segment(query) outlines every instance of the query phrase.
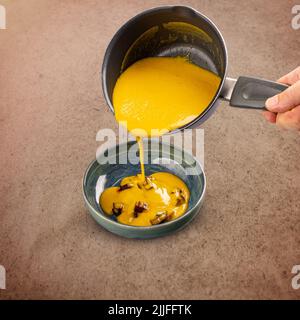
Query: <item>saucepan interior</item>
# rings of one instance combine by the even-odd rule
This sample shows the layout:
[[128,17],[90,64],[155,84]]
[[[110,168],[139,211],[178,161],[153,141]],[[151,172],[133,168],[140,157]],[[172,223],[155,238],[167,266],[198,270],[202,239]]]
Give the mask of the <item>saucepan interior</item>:
[[[132,64],[137,61],[146,57],[163,56],[173,57],[174,56],[181,56],[186,57],[193,63],[220,76],[222,80],[214,98],[202,116],[207,112],[214,103],[218,96],[223,85],[226,73],[227,63],[227,53],[224,41],[216,26],[206,17],[193,9],[189,7],[181,6],[169,6],[165,7],[159,7],[145,11],[128,21],[116,34],[110,43],[108,47],[104,58],[102,72],[102,81],[104,94],[108,104],[113,112],[112,96],[115,84],[121,73]],[[196,118],[193,122],[197,122]]]

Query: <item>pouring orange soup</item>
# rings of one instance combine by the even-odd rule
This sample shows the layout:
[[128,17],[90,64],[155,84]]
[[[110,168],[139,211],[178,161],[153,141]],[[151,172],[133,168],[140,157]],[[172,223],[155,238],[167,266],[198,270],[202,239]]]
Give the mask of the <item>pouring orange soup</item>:
[[173,220],[185,213],[188,208],[190,193],[185,183],[175,175],[165,172],[154,173],[150,176],[145,176],[143,157],[143,137],[158,136],[181,127],[198,117],[209,105],[218,89],[221,79],[211,72],[192,64],[185,57],[152,57],[137,61],[122,73],[116,83],[113,94],[113,103],[117,121],[125,123],[129,132],[136,136],[140,151],[141,174],[124,178],[121,182],[119,187],[112,187],[105,190],[100,197],[100,204],[103,210],[109,215],[115,215],[120,223],[137,226],[150,226]]

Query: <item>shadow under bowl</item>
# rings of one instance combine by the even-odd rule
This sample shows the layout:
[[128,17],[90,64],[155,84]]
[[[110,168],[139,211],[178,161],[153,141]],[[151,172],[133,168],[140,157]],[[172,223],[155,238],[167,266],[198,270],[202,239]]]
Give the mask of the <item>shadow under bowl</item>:
[[145,174],[149,175],[156,172],[169,172],[181,178],[186,184],[190,192],[190,196],[188,210],[181,216],[174,220],[157,225],[144,227],[127,225],[119,223],[114,216],[110,216],[104,213],[99,203],[99,197],[104,190],[112,186],[118,186],[121,180],[125,177],[135,175],[140,173],[140,169],[138,153],[138,147],[136,141],[130,141],[107,149],[102,153],[90,164],[85,173],[83,180],[83,194],[85,203],[89,212],[96,221],[96,222],[109,231],[122,237],[141,239],[149,239],[167,235],[181,229],[189,223],[198,213],[203,202],[205,193],[206,185],[205,175],[201,166],[197,160],[189,153],[181,149],[168,144],[162,143],[157,140],[151,139],[144,139]]

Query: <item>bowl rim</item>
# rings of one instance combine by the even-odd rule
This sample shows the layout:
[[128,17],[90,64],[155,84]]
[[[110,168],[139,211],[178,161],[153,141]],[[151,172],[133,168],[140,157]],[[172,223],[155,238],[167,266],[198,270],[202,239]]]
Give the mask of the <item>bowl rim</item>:
[[[192,210],[200,204],[201,204],[206,192],[206,178],[205,173],[199,161],[190,153],[173,145],[173,148],[179,150],[183,151],[192,157],[199,166],[201,170],[203,177],[203,188],[200,196],[197,202],[183,214],[179,217],[173,220],[156,225],[148,226],[135,226],[124,224],[118,222],[113,220],[106,216],[101,207],[102,212],[95,209],[88,199],[85,188],[87,178],[91,168],[96,162],[101,166],[95,158],[88,166],[84,174],[82,181],[82,189],[84,200],[89,209],[92,210],[95,215],[109,224],[120,228],[134,231],[145,230],[157,230],[166,228],[168,226],[178,222],[182,220],[187,216],[191,214]],[[133,141],[126,141],[128,142],[121,143],[106,149],[100,154],[102,154],[107,151],[121,146]],[[159,144],[167,145],[165,143],[159,141]]]

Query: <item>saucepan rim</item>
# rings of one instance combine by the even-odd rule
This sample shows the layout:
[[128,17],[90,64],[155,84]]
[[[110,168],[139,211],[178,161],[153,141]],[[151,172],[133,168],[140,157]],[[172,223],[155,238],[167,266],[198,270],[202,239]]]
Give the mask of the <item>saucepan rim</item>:
[[106,102],[113,113],[114,113],[114,109],[113,104],[109,96],[107,88],[107,66],[109,57],[111,52],[116,44],[119,40],[120,36],[125,32],[129,25],[135,23],[135,21],[151,13],[158,11],[168,10],[176,8],[182,8],[186,10],[190,10],[197,15],[207,23],[212,26],[217,35],[220,39],[220,42],[223,47],[224,57],[224,73],[222,76],[220,84],[211,102],[201,114],[190,122],[181,127],[171,131],[168,133],[175,133],[180,131],[194,126],[197,124],[201,124],[206,116],[210,112],[216,104],[217,100],[218,100],[226,79],[228,64],[228,55],[227,50],[226,43],[220,31],[213,21],[209,19],[209,18],[192,7],[188,6],[176,5],[171,5],[167,6],[160,6],[151,8],[141,12],[130,19],[120,27],[111,40],[106,50],[103,61],[101,70],[102,88]]

